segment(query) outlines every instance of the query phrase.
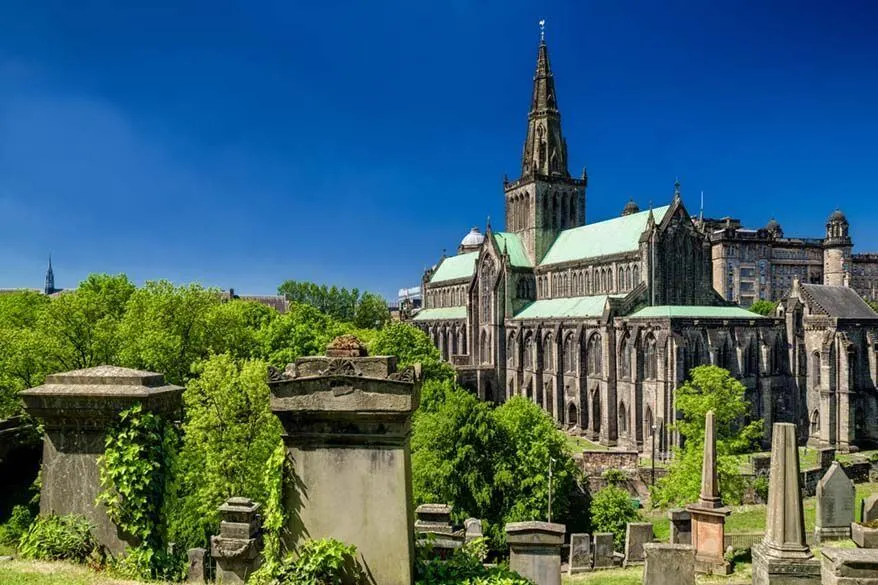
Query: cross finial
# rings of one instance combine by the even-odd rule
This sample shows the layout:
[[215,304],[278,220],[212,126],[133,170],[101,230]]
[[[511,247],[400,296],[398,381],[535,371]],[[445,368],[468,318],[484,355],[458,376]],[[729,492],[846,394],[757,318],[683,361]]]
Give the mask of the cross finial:
[[544,43],[545,27],[545,19],[541,19],[539,22],[540,30],[540,41]]

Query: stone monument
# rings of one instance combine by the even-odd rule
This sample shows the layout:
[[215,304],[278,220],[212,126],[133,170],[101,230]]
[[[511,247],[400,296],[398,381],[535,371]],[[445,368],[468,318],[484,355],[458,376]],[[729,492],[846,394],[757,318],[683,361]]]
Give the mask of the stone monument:
[[593,564],[594,568],[609,568],[613,567],[615,563],[614,550],[614,537],[613,533],[596,533],[594,536],[594,543]]
[[591,569],[591,538],[589,534],[583,534],[578,533],[571,534],[570,543],[570,548],[568,568],[568,574],[573,575],[582,572],[587,571]]
[[186,582],[191,583],[207,583],[210,579],[209,563],[210,559],[205,548],[197,547],[196,548],[188,549],[187,554],[188,561],[187,568],[187,577]]
[[670,544],[681,544],[690,545],[692,536],[692,525],[691,514],[684,509],[678,508],[668,510],[667,514],[670,520]]
[[469,518],[464,521],[464,529],[465,543],[468,543],[478,538],[482,538],[484,535],[481,520],[476,518]]
[[284,503],[288,517],[287,544],[293,547],[304,540],[331,537],[356,546],[365,572],[380,585],[410,585],[413,577],[414,546],[410,440],[412,414],[418,406],[421,377],[419,365],[398,372],[396,358],[391,356],[367,356],[364,348],[353,336],[342,336],[329,345],[326,357],[302,357],[282,371],[270,370],[271,408],[282,424],[287,454],[292,462],[292,488],[284,494]]
[[653,524],[648,523],[628,523],[626,527],[626,534],[624,555],[624,565],[628,566],[640,564],[644,561],[643,549],[643,545],[654,540]]
[[874,494],[867,497],[862,501],[860,517],[863,523],[867,523],[878,520],[878,494]]
[[646,543],[644,547],[645,564],[643,581],[644,585],[695,585],[695,558],[693,549],[690,545],[657,543]]
[[123,553],[126,547],[138,545],[134,537],[122,533],[108,517],[104,506],[95,502],[101,490],[98,459],[104,452],[107,429],[119,421],[120,412],[140,403],[144,410],[175,418],[180,416],[182,387],[166,384],[161,374],[110,366],[99,366],[93,368],[49,375],[42,386],[20,392],[26,411],[42,422],[45,430],[41,473],[42,483],[40,501],[40,514],[77,514],[86,517],[92,525],[94,538],[113,554]]
[[820,585],[820,562],[815,559],[806,541],[800,481],[799,464],[795,425],[790,423],[774,423],[773,428],[766,529],[763,542],[752,547],[752,559],[753,585]]
[[825,547],[821,549],[822,556],[821,585],[878,585],[878,549],[846,549]]
[[443,559],[449,558],[454,551],[463,545],[465,537],[464,533],[454,531],[451,521],[452,506],[444,504],[423,504],[415,510],[416,517],[415,530],[419,542],[428,542],[434,554]]
[[507,524],[505,528],[510,549],[509,568],[538,585],[561,585],[561,549],[566,531],[565,525],[536,521]]
[[724,506],[720,494],[716,464],[715,417],[713,411],[706,412],[701,490],[698,503],[687,506],[687,511],[691,514],[692,528],[692,542],[695,553],[695,570],[701,573],[726,575],[730,573],[731,567],[724,557],[724,528],[725,518],[730,514],[730,510]]
[[261,520],[257,513],[261,504],[253,502],[249,498],[231,497],[219,508],[221,520],[219,536],[211,537],[211,553],[217,564],[216,578],[218,582],[224,584],[243,584],[252,573],[261,566],[262,556]]
[[849,538],[851,533],[851,525],[854,521],[855,487],[838,462],[833,461],[825,475],[819,480],[816,490],[816,516],[815,537],[817,543],[834,540],[841,540]]

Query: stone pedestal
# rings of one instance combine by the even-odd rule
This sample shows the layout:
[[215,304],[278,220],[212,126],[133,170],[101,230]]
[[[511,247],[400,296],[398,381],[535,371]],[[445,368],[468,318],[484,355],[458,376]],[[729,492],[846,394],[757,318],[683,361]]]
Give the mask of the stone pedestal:
[[416,509],[415,531],[419,542],[428,542],[434,555],[443,559],[449,558],[455,550],[461,547],[464,542],[464,534],[460,532],[455,532],[451,523],[452,506],[441,504],[423,504]]
[[419,402],[420,367],[397,371],[395,357],[365,357],[358,351],[359,357],[303,358],[288,366],[284,372],[270,371],[271,408],[282,424],[287,453],[293,464],[292,488],[283,498],[289,518],[287,544],[294,548],[304,540],[331,537],[357,547],[363,569],[382,585],[410,585],[413,575],[414,545],[410,445],[411,417]]
[[247,578],[261,565],[262,557],[261,520],[257,514],[260,505],[247,498],[231,497],[219,509],[221,517],[220,535],[211,538],[211,553],[217,564],[216,578],[219,583],[245,583]]
[[843,540],[849,538],[851,533],[851,525],[854,521],[855,487],[838,462],[833,461],[825,475],[818,482],[816,492],[816,511],[815,538],[817,543],[835,540]]
[[187,583],[205,583],[209,581],[209,558],[207,554],[207,550],[203,548],[194,548],[187,551],[188,562],[187,573]]
[[773,426],[771,459],[772,463],[769,481],[768,512],[765,537],[762,543],[752,547],[753,569],[753,585],[820,585],[820,562],[814,559],[806,542],[801,492],[798,454],[795,424],[776,422]]
[[536,521],[507,524],[505,529],[510,550],[509,568],[538,585],[561,585],[561,549],[566,531],[565,525]]
[[870,550],[842,549],[826,547],[821,550],[822,562],[821,569],[822,585],[878,585],[878,550],[874,549]]
[[41,476],[40,514],[77,514],[86,517],[93,527],[93,536],[113,554],[122,554],[127,546],[137,546],[136,539],[121,532],[107,516],[105,506],[96,504],[96,498],[101,491],[98,458],[104,453],[107,429],[119,422],[119,413],[137,404],[142,404],[143,410],[179,418],[183,388],[165,384],[163,375],[112,366],[100,366],[94,368],[49,375],[43,386],[20,392],[27,412],[42,422],[45,430]]
[[644,585],[695,585],[695,561],[693,548],[688,545],[656,543],[649,543],[644,545],[645,564],[643,581]]
[[677,509],[672,509],[668,511],[668,516],[670,520],[670,543],[688,545],[692,544],[692,525],[691,514],[684,509],[679,508]]

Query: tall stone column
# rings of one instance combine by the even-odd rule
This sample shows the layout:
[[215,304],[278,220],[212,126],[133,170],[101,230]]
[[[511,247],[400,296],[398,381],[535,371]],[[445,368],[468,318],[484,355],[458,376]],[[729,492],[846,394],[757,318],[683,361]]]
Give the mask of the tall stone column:
[[104,453],[107,430],[118,421],[120,412],[140,403],[145,411],[168,415],[179,416],[183,388],[166,384],[161,374],[110,366],[99,367],[49,375],[43,385],[20,393],[27,412],[42,422],[45,430],[41,474],[40,514],[77,514],[86,517],[92,525],[94,538],[114,554],[123,553],[126,547],[138,544],[133,536],[122,533],[108,517],[104,506],[95,502],[101,490],[98,459]]
[[[762,585],[794,583],[798,585],[820,585],[820,563],[813,559],[813,555],[806,541],[795,425],[790,423],[774,423],[773,430],[766,531],[763,542],[752,547],[753,567],[753,585]],[[790,580],[793,574],[796,580]]]
[[696,571],[709,574],[730,574],[730,565],[724,558],[724,520],[731,512],[723,504],[719,488],[716,461],[715,416],[713,410],[706,413],[701,490],[698,503],[686,507],[691,514],[692,528],[692,544],[695,551],[695,563]]
[[281,372],[272,371],[270,377],[271,409],[281,422],[288,456],[292,461],[291,489],[283,496],[287,517],[287,543],[294,548],[304,540],[331,537],[356,546],[364,568],[374,582],[384,585],[411,585],[414,555],[410,438],[412,413],[418,407],[421,377],[419,366],[397,371],[396,358],[389,356],[368,357],[356,338],[345,336],[331,343],[326,357],[301,358]]

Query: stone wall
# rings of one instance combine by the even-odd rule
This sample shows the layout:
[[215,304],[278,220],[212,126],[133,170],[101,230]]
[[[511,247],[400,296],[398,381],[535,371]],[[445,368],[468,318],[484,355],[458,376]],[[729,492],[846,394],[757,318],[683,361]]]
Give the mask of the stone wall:
[[587,476],[600,476],[606,469],[618,469],[627,472],[636,472],[638,468],[639,456],[636,451],[586,451],[574,457],[580,467]]

